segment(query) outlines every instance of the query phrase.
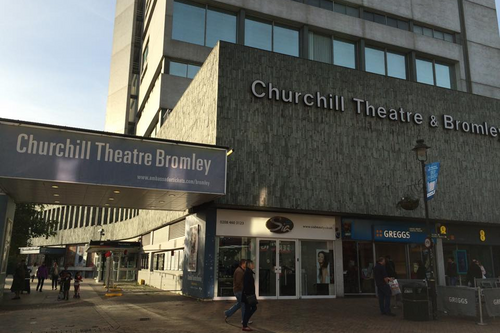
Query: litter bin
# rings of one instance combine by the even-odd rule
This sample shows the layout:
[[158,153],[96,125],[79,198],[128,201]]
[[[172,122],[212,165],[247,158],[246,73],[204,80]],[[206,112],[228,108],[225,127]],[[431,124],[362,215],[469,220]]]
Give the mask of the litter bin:
[[425,285],[416,283],[410,283],[402,286],[403,310],[403,315],[404,319],[408,320],[417,321],[429,321],[429,304],[427,288]]

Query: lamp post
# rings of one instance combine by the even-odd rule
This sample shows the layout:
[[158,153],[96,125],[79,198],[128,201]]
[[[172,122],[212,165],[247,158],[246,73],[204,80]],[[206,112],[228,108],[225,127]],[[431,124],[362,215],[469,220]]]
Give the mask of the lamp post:
[[429,215],[427,195],[427,182],[425,168],[425,163],[427,159],[427,150],[431,148],[425,144],[423,139],[418,139],[416,146],[412,149],[416,154],[416,159],[421,162],[421,167],[423,186],[422,185],[423,193],[423,198],[425,211],[425,215],[427,234],[427,239],[431,242],[431,246],[428,248],[429,254],[429,274],[426,274],[426,278],[430,289],[430,293],[432,304],[432,309],[433,319],[436,319],[437,315],[437,300],[435,280],[434,271],[435,273],[434,264],[434,247],[432,243],[432,232],[429,219]]

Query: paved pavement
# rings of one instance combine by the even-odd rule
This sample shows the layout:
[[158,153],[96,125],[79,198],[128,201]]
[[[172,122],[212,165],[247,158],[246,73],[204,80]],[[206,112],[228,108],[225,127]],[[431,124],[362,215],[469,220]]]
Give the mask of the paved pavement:
[[[227,325],[223,319],[223,310],[231,306],[232,302],[220,301],[204,302],[147,287],[129,285],[124,287],[124,296],[115,298],[105,298],[103,287],[92,283],[83,283],[82,288],[82,298],[65,301],[57,301],[57,291],[53,291],[49,288],[40,293],[33,292],[29,295],[23,295],[21,300],[11,301],[12,294],[6,289],[0,308],[0,333],[72,333],[89,332],[148,333],[241,332],[240,317],[239,312],[232,317]],[[489,321],[487,326],[477,326],[473,318],[440,317],[439,321],[419,322],[407,321],[403,319],[401,310],[395,310],[397,316],[393,318],[379,315],[376,298],[343,298],[337,299],[271,301],[261,301],[255,314],[253,327],[256,332],[274,333],[359,332],[410,332],[414,333],[433,332],[447,333],[500,332],[500,321]]]

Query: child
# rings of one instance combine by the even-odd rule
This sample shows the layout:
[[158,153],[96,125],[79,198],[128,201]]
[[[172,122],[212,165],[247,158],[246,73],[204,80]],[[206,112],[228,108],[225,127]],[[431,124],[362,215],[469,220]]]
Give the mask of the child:
[[80,288],[80,284],[82,281],[82,279],[81,272],[77,272],[74,281],[74,298],[80,298],[80,291],[79,293]]
[[71,278],[71,274],[68,270],[66,266],[65,269],[59,274],[61,279],[61,287],[62,299],[67,300],[69,300],[69,292],[72,276]]

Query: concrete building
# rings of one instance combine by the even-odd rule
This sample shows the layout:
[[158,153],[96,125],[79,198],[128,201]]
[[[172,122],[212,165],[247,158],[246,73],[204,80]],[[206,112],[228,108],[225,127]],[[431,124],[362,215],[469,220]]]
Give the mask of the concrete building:
[[429,252],[422,244],[427,235],[422,201],[417,209],[407,211],[396,207],[402,196],[421,197],[421,173],[411,149],[420,137],[430,145],[429,162],[440,161],[441,167],[436,195],[429,205],[433,229],[437,227],[446,238],[435,240],[439,283],[445,284],[445,257],[456,257],[462,285],[472,259],[481,260],[490,278],[500,275],[500,220],[495,199],[500,191],[497,148],[500,122],[500,76],[492,74],[500,72],[500,43],[494,1],[445,0],[365,1],[290,0],[154,1],[118,1],[106,123],[108,131],[233,147],[235,153],[229,157],[227,195],[209,204],[178,212],[138,211],[134,217],[111,218],[109,213],[86,224],[60,230],[55,238],[34,240],[37,245],[81,245],[99,238],[98,230],[105,229],[105,239],[142,242],[142,254],[123,258],[125,270],[132,261],[138,263],[137,274],[128,276],[163,289],[176,290],[200,298],[223,298],[231,296],[231,267],[239,257],[256,259],[259,297],[279,298],[324,297],[374,293],[372,269],[377,256],[391,254],[401,279],[417,278],[418,266],[429,266]]

